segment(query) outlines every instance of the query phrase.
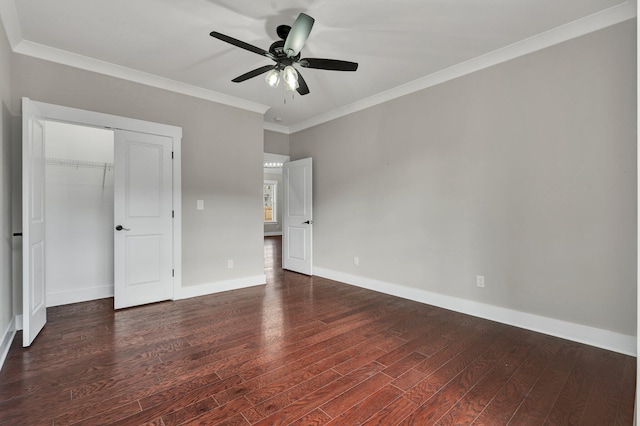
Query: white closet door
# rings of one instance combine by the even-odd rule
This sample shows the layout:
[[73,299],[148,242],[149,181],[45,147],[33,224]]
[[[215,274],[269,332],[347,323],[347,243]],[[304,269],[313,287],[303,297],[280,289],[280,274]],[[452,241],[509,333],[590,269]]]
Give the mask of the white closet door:
[[44,118],[34,103],[27,98],[22,98],[22,125],[23,129],[22,168],[23,250],[23,347],[30,345],[46,323],[46,287],[45,232],[45,147]]
[[173,298],[172,183],[172,139],[168,137],[116,130],[115,135],[114,180],[114,305],[116,309],[166,300]]

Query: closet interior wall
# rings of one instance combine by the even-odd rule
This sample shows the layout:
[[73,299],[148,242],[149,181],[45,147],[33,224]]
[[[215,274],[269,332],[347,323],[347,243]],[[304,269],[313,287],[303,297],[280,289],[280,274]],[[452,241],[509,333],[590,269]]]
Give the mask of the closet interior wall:
[[45,210],[47,248],[46,252],[47,306],[54,306],[113,296],[113,208],[114,204],[113,179],[113,158],[114,136],[112,131],[63,123],[47,122],[45,128],[46,154],[45,165],[46,193]]

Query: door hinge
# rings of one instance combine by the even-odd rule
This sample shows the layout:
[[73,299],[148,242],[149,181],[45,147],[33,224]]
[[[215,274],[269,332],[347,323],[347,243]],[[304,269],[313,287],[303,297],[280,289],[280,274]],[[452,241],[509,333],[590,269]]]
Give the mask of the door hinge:
[[174,272],[175,272],[173,268],[172,271],[172,277],[176,276],[174,274]]
[[175,212],[176,211],[172,210],[172,218],[176,217],[175,216]]
[[174,158],[174,153],[172,150],[171,157],[173,160]]

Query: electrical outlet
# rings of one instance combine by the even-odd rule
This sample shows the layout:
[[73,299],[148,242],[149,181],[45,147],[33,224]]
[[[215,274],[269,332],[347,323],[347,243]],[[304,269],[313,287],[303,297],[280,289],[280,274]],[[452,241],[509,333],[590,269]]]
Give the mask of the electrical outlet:
[[359,257],[355,256],[357,257],[354,257],[354,265],[359,266]]
[[480,275],[479,275],[476,277],[477,287],[484,288],[485,286],[485,277]]
[[232,269],[234,267],[234,263],[232,259],[228,259],[230,260],[227,260],[227,267],[228,269]]

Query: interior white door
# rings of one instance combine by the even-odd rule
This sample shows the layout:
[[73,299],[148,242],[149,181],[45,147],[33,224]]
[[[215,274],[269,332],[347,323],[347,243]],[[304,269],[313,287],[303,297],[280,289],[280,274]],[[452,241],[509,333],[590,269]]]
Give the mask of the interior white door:
[[313,244],[312,185],[312,157],[285,163],[283,169],[284,202],[283,221],[283,268],[308,275],[312,275],[313,262],[312,251]]
[[44,129],[45,121],[35,104],[27,98],[22,98],[22,129],[23,133],[22,148],[22,220],[23,246],[22,250],[23,260],[23,346],[28,347],[46,324],[46,284],[45,261],[45,137]]
[[114,178],[114,307],[117,309],[172,299],[173,295],[172,198],[172,139],[168,137],[120,130],[115,130]]

